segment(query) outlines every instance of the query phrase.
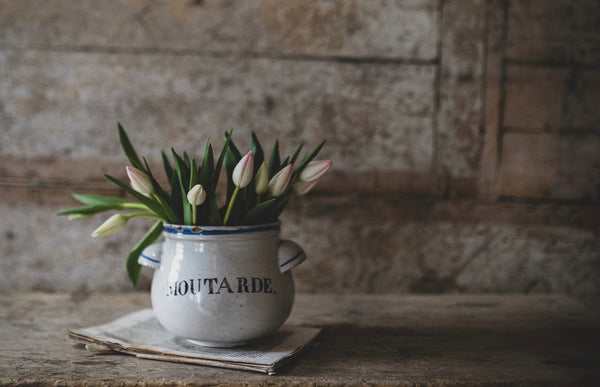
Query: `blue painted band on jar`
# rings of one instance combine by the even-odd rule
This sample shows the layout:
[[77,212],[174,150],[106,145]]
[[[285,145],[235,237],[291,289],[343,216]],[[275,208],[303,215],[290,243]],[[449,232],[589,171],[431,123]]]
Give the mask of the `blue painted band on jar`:
[[273,224],[250,226],[229,227],[223,226],[211,226],[205,227],[185,225],[180,225],[164,224],[164,232],[168,234],[192,236],[199,235],[209,236],[218,235],[234,235],[255,233],[269,231],[279,231],[279,223],[273,223]]

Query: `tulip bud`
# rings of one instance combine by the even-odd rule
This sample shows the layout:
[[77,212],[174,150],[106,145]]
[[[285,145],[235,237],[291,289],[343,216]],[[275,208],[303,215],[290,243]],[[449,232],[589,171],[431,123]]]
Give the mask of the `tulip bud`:
[[308,163],[302,171],[299,176],[300,180],[307,182],[312,182],[317,180],[329,169],[332,164],[332,160],[316,160]]
[[127,223],[129,218],[121,214],[115,214],[109,218],[92,233],[92,237],[102,237],[109,236],[115,234],[121,230],[125,227]]
[[292,185],[292,189],[295,195],[303,195],[307,193],[316,185],[318,181],[309,182],[301,181],[303,180],[298,180]]
[[232,175],[232,179],[235,185],[241,188],[245,187],[251,182],[253,174],[254,160],[252,150],[240,160],[234,169]]
[[284,192],[288,185],[291,177],[292,171],[292,165],[288,164],[287,166],[282,169],[275,175],[273,177],[269,182],[268,186],[270,195],[274,197],[280,196]]
[[127,166],[126,169],[128,176],[130,180],[131,187],[136,191],[146,196],[151,196],[149,195],[154,192],[153,187],[149,177],[143,172],[133,167]]
[[267,164],[263,162],[256,174],[255,179],[255,191],[257,195],[261,195],[267,192],[268,188],[268,169]]
[[206,193],[201,184],[195,184],[189,191],[187,195],[187,199],[190,204],[195,205],[200,205],[204,202],[206,197]]

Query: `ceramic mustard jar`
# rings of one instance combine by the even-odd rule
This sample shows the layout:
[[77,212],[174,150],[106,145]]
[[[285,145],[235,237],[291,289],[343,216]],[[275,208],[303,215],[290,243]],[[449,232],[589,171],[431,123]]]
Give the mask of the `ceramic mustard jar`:
[[155,269],[151,289],[152,306],[158,320],[169,332],[203,346],[226,347],[242,345],[272,333],[282,325],[290,314],[294,299],[294,283],[290,270],[306,258],[304,251],[295,243],[279,239],[280,223],[252,226],[212,227],[184,226],[165,224],[163,234],[165,241],[147,247],[140,256],[138,262]]

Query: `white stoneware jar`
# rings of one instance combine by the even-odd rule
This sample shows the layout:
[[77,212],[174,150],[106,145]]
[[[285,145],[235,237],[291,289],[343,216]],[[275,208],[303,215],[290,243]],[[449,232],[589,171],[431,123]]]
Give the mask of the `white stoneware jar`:
[[169,332],[201,345],[216,347],[228,347],[242,345],[267,335],[277,330],[289,316],[294,299],[294,284],[290,269],[303,261],[307,257],[296,243],[279,240],[279,223],[265,225],[228,227],[208,227],[164,225],[164,242],[151,245],[141,253],[138,263],[155,269],[151,290],[152,307],[158,320]]

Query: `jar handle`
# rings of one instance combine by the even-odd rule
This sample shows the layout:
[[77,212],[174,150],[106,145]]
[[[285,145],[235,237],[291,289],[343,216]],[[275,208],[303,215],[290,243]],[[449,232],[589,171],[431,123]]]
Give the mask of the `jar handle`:
[[144,249],[140,255],[138,259],[138,263],[142,265],[150,267],[156,269],[160,268],[162,252],[162,243],[154,243]]
[[279,244],[278,251],[278,260],[281,273],[288,271],[301,263],[306,259],[306,255],[303,249],[299,245],[294,242],[287,240],[281,240]]

